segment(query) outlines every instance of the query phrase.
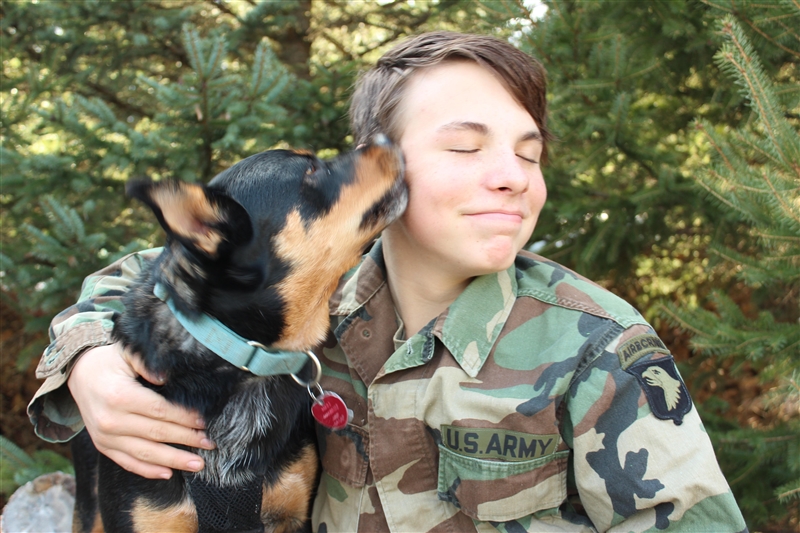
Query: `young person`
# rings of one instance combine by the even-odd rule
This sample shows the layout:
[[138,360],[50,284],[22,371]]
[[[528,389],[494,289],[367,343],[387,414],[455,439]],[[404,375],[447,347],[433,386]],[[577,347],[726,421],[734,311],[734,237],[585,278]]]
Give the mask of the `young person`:
[[[438,32],[413,37],[389,52],[357,83],[350,115],[358,144],[381,131],[400,144],[406,158],[410,205],[402,218],[387,229],[359,266],[345,277],[330,302],[331,335],[317,350],[324,367],[323,388],[338,393],[355,414],[349,427],[339,431],[320,429],[323,474],[313,513],[314,531],[370,532],[391,531],[742,531],[746,527],[670,354],[643,318],[628,304],[562,266],[521,250],[530,238],[546,197],[541,166],[550,136],[546,128],[545,73],[537,62],[502,41],[483,36]],[[172,468],[195,471],[203,467],[199,457],[161,442],[212,448],[196,415],[171,405],[135,381],[137,374],[156,383],[135,357],[109,344],[110,319],[119,309],[118,300],[148,253],[132,255],[86,280],[80,303],[56,317],[39,371],[47,380],[28,408],[39,435],[49,440],[67,440],[85,424],[100,450],[127,469],[148,477],[169,477]]]

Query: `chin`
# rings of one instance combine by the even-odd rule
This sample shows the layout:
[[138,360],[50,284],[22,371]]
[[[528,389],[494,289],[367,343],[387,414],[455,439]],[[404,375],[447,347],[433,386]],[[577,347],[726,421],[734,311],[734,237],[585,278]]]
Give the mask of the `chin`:
[[501,257],[486,257],[484,261],[482,261],[474,267],[474,276],[489,274],[507,270],[514,262],[516,258],[516,253],[515,253]]
[[490,248],[481,250],[476,257],[481,257],[480,263],[486,273],[490,273],[508,269],[514,262],[518,253],[522,246],[517,246],[515,242],[508,241]]

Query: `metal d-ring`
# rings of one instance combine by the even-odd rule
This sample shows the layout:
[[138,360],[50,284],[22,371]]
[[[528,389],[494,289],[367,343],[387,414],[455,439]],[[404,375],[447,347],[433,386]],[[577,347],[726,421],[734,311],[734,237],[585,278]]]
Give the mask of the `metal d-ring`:
[[302,380],[294,374],[290,374],[293,379],[300,385],[306,387],[310,391],[312,387],[319,387],[319,379],[322,373],[321,364],[318,358],[312,351],[309,350],[304,353],[308,355],[311,360],[314,364],[314,371],[313,376],[311,380],[307,382]]
[[[312,385],[307,385],[307,390],[312,400],[315,404],[322,403],[322,398],[325,393],[320,384],[316,383],[313,387],[312,391]],[[316,389],[316,395],[314,391]]]

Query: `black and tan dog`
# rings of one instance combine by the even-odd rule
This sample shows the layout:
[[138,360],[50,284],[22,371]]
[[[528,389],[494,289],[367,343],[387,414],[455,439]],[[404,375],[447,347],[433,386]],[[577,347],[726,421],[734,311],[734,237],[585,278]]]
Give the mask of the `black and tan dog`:
[[173,402],[199,411],[205,418],[208,436],[217,444],[215,451],[192,450],[204,457],[206,467],[198,474],[176,471],[170,480],[148,480],[127,472],[96,451],[85,431],[73,444],[78,489],[74,523],[75,531],[140,532],[296,531],[309,529],[309,506],[318,477],[309,391],[287,375],[259,377],[226,361],[199,342],[179,322],[175,315],[213,317],[238,335],[275,350],[302,351],[317,345],[326,336],[329,325],[327,301],[341,276],[358,261],[363,250],[376,234],[401,214],[407,201],[400,151],[382,137],[374,143],[326,163],[308,153],[276,150],[249,157],[217,176],[207,187],[179,182],[134,183],[128,193],[150,206],[168,235],[163,253],[149,265],[124,298],[125,312],[115,319],[114,335],[132,351],[140,354],[149,370],[167,376],[165,385],[153,388]]

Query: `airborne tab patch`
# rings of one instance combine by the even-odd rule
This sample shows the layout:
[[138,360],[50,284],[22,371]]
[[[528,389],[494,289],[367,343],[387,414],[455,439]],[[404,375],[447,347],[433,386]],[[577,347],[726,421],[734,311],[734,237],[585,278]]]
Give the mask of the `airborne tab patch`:
[[691,410],[692,402],[687,389],[677,372],[672,357],[655,360],[643,361],[630,366],[626,371],[637,378],[647,398],[652,412],[657,418],[666,420],[671,419],[677,425],[682,424],[684,415]]
[[633,337],[622,344],[616,349],[622,369],[626,369],[642,357],[649,354],[656,353],[670,354],[668,349],[658,336],[651,334],[642,334]]

